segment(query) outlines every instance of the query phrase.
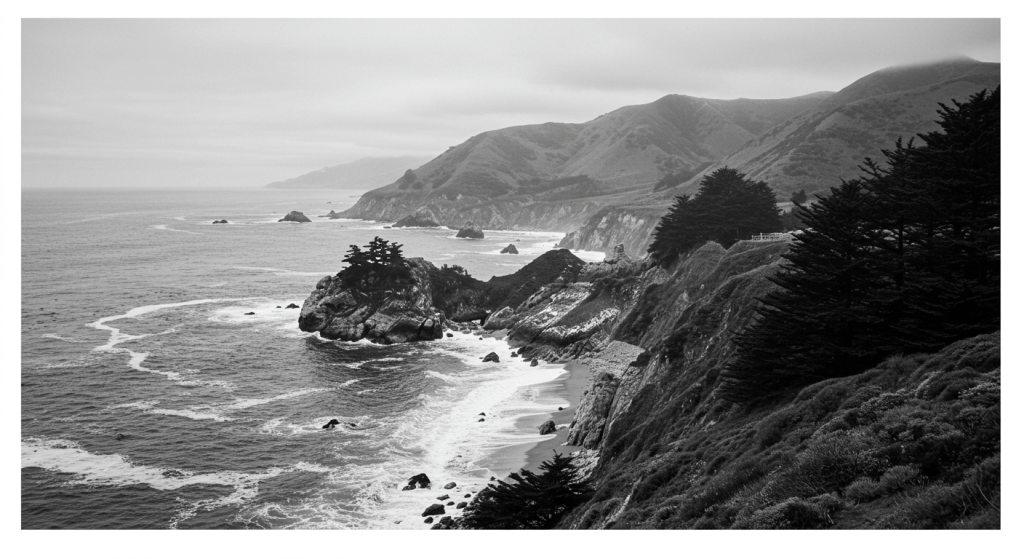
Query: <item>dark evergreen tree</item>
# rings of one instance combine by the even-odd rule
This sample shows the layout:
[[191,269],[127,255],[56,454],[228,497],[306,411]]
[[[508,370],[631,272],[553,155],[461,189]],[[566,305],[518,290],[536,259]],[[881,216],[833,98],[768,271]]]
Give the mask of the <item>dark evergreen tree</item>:
[[457,521],[457,527],[465,529],[543,529],[552,528],[565,512],[588,498],[591,491],[589,482],[580,480],[579,470],[570,457],[556,453],[552,459],[542,462],[539,475],[525,469],[510,475],[514,483],[510,483],[500,480],[482,490],[466,508],[463,517]]
[[745,175],[731,168],[723,167],[702,178],[700,189],[692,199],[685,196],[678,197],[673,206],[656,228],[653,241],[648,250],[659,264],[668,266],[680,255],[708,240],[713,240],[726,247],[757,233],[777,232],[783,228],[773,192],[764,182],[747,180]]
[[808,227],[797,235],[780,273],[772,279],[781,289],[763,298],[758,318],[734,339],[739,350],[724,375],[723,395],[730,400],[748,400],[776,389],[827,377],[845,375],[868,367],[889,354],[934,350],[954,341],[999,329],[1000,232],[1000,166],[999,89],[991,93],[984,91],[951,108],[941,104],[939,131],[919,136],[924,145],[898,141],[893,149],[884,151],[885,165],[866,160],[861,178],[832,189],[829,196],[796,212]]

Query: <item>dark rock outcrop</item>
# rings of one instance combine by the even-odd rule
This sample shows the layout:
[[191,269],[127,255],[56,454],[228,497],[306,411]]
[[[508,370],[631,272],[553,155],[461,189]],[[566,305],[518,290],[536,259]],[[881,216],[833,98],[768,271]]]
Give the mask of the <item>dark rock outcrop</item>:
[[456,507],[458,509],[464,509],[467,505],[468,503],[464,501],[459,503],[458,504]]
[[434,521],[433,517],[429,517],[429,515],[424,521],[425,524],[432,524]]
[[296,211],[291,211],[283,218],[278,220],[278,222],[296,222],[300,223],[311,222],[312,220],[305,216],[302,212]]
[[244,315],[254,315],[257,313],[253,312],[248,312],[244,313]]
[[499,358],[497,354],[494,352],[492,352],[488,354],[483,358],[483,362],[499,362]]
[[215,224],[226,224],[230,223],[226,220],[222,219],[220,220],[216,220],[211,223]]
[[407,482],[407,484],[404,490],[420,488],[428,488],[431,486],[431,482],[428,476],[424,473],[421,473],[411,477]]
[[436,500],[443,501],[448,499],[451,497],[447,494],[444,495],[436,498],[438,499]]
[[450,482],[446,484],[445,484],[443,488],[447,490],[450,489],[454,488],[458,485],[454,482]]
[[553,433],[557,431],[556,425],[555,425],[554,421],[550,420],[541,425],[539,428],[539,435],[545,435]]
[[484,232],[471,221],[467,221],[464,226],[460,229],[456,235],[456,238],[484,239]]
[[340,422],[336,419],[332,419],[326,424],[321,428],[324,429],[334,429],[336,425],[340,424]]
[[385,344],[442,338],[443,315],[437,313],[432,304],[432,293],[429,275],[432,265],[420,258],[411,258],[406,261],[411,276],[406,285],[392,287],[385,284],[374,284],[373,277],[355,287],[344,275],[344,270],[336,276],[327,276],[321,279],[303,305],[299,317],[300,330],[307,332],[318,332],[322,337],[333,340],[352,341],[363,339]]
[[331,211],[324,215],[318,216],[319,217],[325,217],[331,219],[338,219],[342,217],[340,213],[333,210],[331,210]]
[[289,309],[295,309],[300,308],[299,306],[293,303],[291,303],[284,308]]
[[532,359],[530,363],[531,368],[532,367],[534,367],[538,366],[539,363],[537,359]]
[[519,254],[518,250],[517,249],[514,244],[510,244],[499,252],[502,254]]

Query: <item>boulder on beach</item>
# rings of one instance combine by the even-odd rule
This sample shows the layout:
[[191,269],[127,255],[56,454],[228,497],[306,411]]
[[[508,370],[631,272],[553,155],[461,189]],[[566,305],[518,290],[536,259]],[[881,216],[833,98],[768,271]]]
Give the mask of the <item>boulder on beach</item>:
[[464,495],[464,498],[470,498],[472,494],[468,493]]
[[425,488],[429,488],[431,486],[431,482],[428,476],[424,473],[421,473],[411,477],[407,482],[407,489]]
[[434,520],[433,521],[433,517],[429,517],[425,518],[424,523],[428,524],[432,524]]
[[455,507],[458,509],[462,509],[466,507],[467,506],[467,502],[461,502]]
[[226,220],[222,219],[220,220],[216,220],[211,223],[215,224],[226,224],[230,223]]
[[531,367],[535,367],[538,366],[539,363],[537,359],[533,359],[530,364]]
[[516,248],[514,244],[510,244],[499,252],[502,254],[518,254],[518,250]]
[[448,484],[444,485],[443,489],[451,489],[456,487],[458,485],[454,482],[449,482]]
[[445,494],[445,495],[438,497],[437,496],[437,500],[442,501],[446,500],[450,498],[448,494]]
[[299,306],[293,303],[291,303],[284,308],[289,309],[296,309],[300,308]]
[[454,336],[453,335],[451,332],[447,332],[449,333],[446,333],[446,336],[450,338]]
[[460,229],[456,235],[456,238],[484,239],[484,232],[471,221],[467,221],[464,226]]
[[512,352],[510,356],[511,357],[518,357],[518,354],[516,352]]
[[494,352],[492,352],[488,354],[483,358],[483,362],[499,362],[499,359],[498,355]]
[[450,516],[444,516],[439,520],[439,524],[442,526],[447,526],[445,527],[451,526],[454,522],[453,518]]
[[539,435],[545,435],[550,434],[556,432],[557,429],[555,424],[551,419],[542,424],[539,428]]
[[446,503],[446,506],[453,506],[455,505],[454,501],[448,501],[450,502]]
[[311,222],[312,220],[305,216],[302,212],[296,211],[291,211],[283,218],[278,220],[278,222],[295,222],[300,223]]
[[440,504],[433,504],[428,506],[422,514],[425,517],[435,515],[440,515],[445,513],[444,505]]

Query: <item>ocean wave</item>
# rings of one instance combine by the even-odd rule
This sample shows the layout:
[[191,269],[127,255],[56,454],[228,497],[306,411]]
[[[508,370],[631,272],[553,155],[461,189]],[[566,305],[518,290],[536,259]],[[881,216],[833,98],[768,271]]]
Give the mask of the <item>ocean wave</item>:
[[[224,409],[228,409],[232,410],[243,409],[266,404],[272,402],[294,398],[308,394],[320,392],[330,391],[330,388],[309,388],[295,391],[288,393],[266,398],[256,398],[240,400],[232,404],[221,406]],[[346,386],[358,380],[358,379],[344,383],[340,386]]]
[[234,269],[269,272],[279,276],[298,276],[321,277],[332,274],[329,272],[305,272],[269,267],[232,266],[233,270]]
[[427,378],[436,378],[445,382],[452,383],[456,383],[460,380],[455,377],[434,371],[428,370],[424,373]]
[[165,224],[158,225],[151,225],[150,227],[156,230],[179,232],[197,235],[203,235],[203,233],[196,232],[178,229],[171,228]]
[[331,471],[327,467],[302,461],[288,467],[272,467],[263,472],[251,473],[225,470],[205,473],[198,473],[184,470],[137,464],[120,454],[94,454],[83,449],[76,442],[60,439],[27,438],[21,442],[21,468],[36,467],[77,476],[68,484],[79,484],[123,487],[142,484],[161,491],[172,491],[191,485],[213,485],[233,487],[232,493],[222,497],[192,502],[183,502],[183,506],[169,523],[169,527],[175,529],[181,521],[190,518],[200,511],[241,504],[255,499],[258,495],[260,482],[288,472],[303,471],[322,473]]
[[145,400],[143,401],[113,405],[108,407],[108,409],[130,409],[137,410],[143,413],[156,415],[177,416],[199,421],[204,420],[210,420],[218,422],[224,422],[233,421],[232,418],[222,415],[209,406],[198,407],[182,409],[174,409],[156,408],[160,400]]
[[48,333],[40,336],[42,338],[54,339],[71,343],[84,343],[83,341],[75,338],[62,336],[58,334],[52,333]]

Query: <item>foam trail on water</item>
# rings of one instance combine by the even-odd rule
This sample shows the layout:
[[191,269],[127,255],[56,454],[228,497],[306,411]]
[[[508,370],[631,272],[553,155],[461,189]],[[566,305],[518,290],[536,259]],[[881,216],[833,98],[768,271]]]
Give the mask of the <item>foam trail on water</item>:
[[153,225],[151,226],[153,229],[165,231],[179,232],[197,235],[202,235],[203,233],[196,232],[178,229],[171,228],[165,224],[161,224],[159,225]]
[[[146,337],[150,335],[133,335],[122,333],[119,328],[107,325],[107,323],[124,319],[134,318],[165,309],[224,302],[243,300],[236,298],[229,299],[205,299],[182,302],[142,306],[134,308],[123,314],[105,317],[87,325],[97,329],[109,331],[110,335],[105,344],[96,347],[91,351],[114,352],[123,352],[129,355],[128,366],[138,371],[159,374],[173,381],[182,381],[181,374],[173,371],[161,371],[144,367],[142,364],[149,354],[128,349],[115,347],[125,342]],[[210,384],[221,385],[224,383],[207,383],[200,381],[190,381],[189,384]],[[173,333],[173,329],[161,334]]]

